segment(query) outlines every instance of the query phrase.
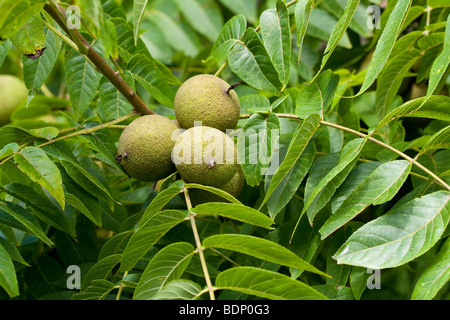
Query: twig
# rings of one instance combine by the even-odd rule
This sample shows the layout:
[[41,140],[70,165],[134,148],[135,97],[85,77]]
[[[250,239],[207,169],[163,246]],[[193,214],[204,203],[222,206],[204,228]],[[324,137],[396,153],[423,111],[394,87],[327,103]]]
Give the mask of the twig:
[[53,3],[46,3],[44,9],[67,34],[76,46],[80,54],[83,55],[96,66],[97,70],[101,72],[121,93],[133,106],[137,113],[142,115],[155,114],[133,90],[128,85],[92,47],[80,33],[75,29],[68,28],[66,24],[65,9]]
[[[331,127],[354,134],[363,138],[367,138],[368,140],[373,142],[395,153],[409,162],[419,168],[425,172],[442,186],[446,189],[450,191],[450,186],[433,172],[421,164],[416,160],[410,157],[404,153],[397,149],[379,140],[372,137],[373,132],[368,135],[350,128],[322,120],[320,123],[327,126]],[[293,119],[302,120],[299,116],[292,114],[276,113],[277,117],[289,118]],[[250,117],[250,114],[244,114],[246,115],[241,115],[241,119],[248,118]]]
[[189,218],[194,236],[202,267],[205,278],[206,283],[211,300],[215,300],[214,288],[212,285],[211,281],[207,267],[205,258],[203,252],[204,249],[201,243],[195,221],[195,214],[191,212],[192,206],[188,190],[189,189],[185,187],[183,191],[189,213]]

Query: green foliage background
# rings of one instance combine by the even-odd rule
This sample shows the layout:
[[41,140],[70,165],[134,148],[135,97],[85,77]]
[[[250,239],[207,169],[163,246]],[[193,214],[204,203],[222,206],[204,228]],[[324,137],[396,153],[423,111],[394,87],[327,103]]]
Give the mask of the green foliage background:
[[[20,76],[29,90],[28,100],[12,115],[10,124],[0,128],[0,299],[440,299],[449,299],[450,258],[448,225],[450,210],[450,68],[450,4],[444,0],[391,1],[363,0],[298,1],[214,0],[59,1],[62,8],[74,3],[80,7],[83,23],[79,32],[153,111],[174,120],[173,101],[177,89],[187,78],[200,73],[216,74],[230,83],[241,82],[237,90],[243,110],[235,133],[259,132],[258,142],[271,152],[267,155],[259,149],[247,148],[243,167],[247,183],[239,199],[204,186],[183,183],[176,174],[151,184],[128,178],[114,159],[121,130],[136,117],[131,104],[83,53],[43,8],[52,2],[0,0],[0,23],[0,73]],[[228,199],[229,203],[207,203],[188,209],[184,196],[192,188],[208,189]],[[81,269],[81,288],[73,290],[67,288],[68,268],[75,265]],[[378,29],[368,29],[371,4],[381,8]],[[372,273],[369,269],[380,269],[380,289],[367,289]],[[271,156],[280,160],[279,168],[270,174],[264,174]],[[35,60],[24,56],[44,47],[44,54]],[[271,129],[281,130],[280,137],[272,135]],[[255,156],[258,163],[248,163]],[[280,149],[271,148],[276,141]]]

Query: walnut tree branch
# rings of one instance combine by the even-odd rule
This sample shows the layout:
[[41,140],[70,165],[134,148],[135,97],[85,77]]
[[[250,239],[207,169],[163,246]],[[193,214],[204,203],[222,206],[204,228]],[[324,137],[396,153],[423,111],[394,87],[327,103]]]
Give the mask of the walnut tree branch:
[[114,71],[108,64],[95,50],[77,30],[69,28],[66,23],[66,18],[65,9],[53,3],[46,3],[44,9],[65,32],[76,45],[79,53],[83,55],[95,65],[98,71],[102,73],[119,91],[130,103],[134,108],[136,112],[142,115],[155,114],[122,78],[119,74]]

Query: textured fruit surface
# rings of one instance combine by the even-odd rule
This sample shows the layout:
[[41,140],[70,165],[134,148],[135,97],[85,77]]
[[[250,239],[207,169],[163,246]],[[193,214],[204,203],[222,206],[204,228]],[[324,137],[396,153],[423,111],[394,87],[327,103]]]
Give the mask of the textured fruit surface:
[[[224,198],[212,193],[205,190],[192,188],[189,191],[190,198],[192,206],[195,206],[203,203],[214,202],[228,202]],[[224,185],[218,188],[230,194],[235,197],[235,198],[239,196],[241,192],[244,185],[244,174],[242,168],[243,167],[239,167],[237,171],[233,177]]]
[[8,75],[0,75],[0,126],[8,123],[10,120],[11,113],[25,101],[28,95],[28,91],[23,81],[18,78],[14,76]]
[[172,153],[172,159],[176,166],[177,170],[183,179],[188,182],[197,183],[210,186],[219,187],[228,182],[234,175],[240,166],[237,162],[237,149],[233,140],[223,132],[214,128],[203,126],[190,128],[181,134],[176,143]]
[[183,83],[176,95],[174,105],[175,115],[181,127],[186,129],[193,128],[195,121],[201,121],[201,125],[215,128],[225,132],[228,129],[234,129],[240,117],[240,104],[238,96],[234,90],[227,90],[231,87],[227,82],[220,78],[213,75],[205,74],[192,77]]
[[147,115],[138,118],[128,125],[120,136],[118,147],[118,154],[117,159],[127,174],[132,177],[144,181],[156,181],[166,177],[175,171],[175,167],[171,160],[171,152],[179,133],[180,128],[175,122],[163,116],[157,115]]

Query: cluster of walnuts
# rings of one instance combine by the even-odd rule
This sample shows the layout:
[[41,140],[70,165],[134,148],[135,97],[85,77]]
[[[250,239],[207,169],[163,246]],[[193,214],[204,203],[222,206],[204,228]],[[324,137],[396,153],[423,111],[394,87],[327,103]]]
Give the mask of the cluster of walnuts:
[[[244,177],[241,166],[238,162],[237,148],[233,140],[226,134],[226,130],[235,128],[240,116],[240,105],[238,96],[234,90],[235,86],[229,84],[220,78],[212,75],[203,74],[192,77],[181,85],[175,97],[174,106],[176,121],[160,115],[148,115],[137,118],[125,128],[119,139],[117,160],[128,175],[142,181],[157,181],[165,178],[177,171],[184,181],[219,188],[236,197],[241,192],[244,182]],[[200,189],[194,189],[190,192],[192,205],[214,201],[225,201],[222,198]]]

